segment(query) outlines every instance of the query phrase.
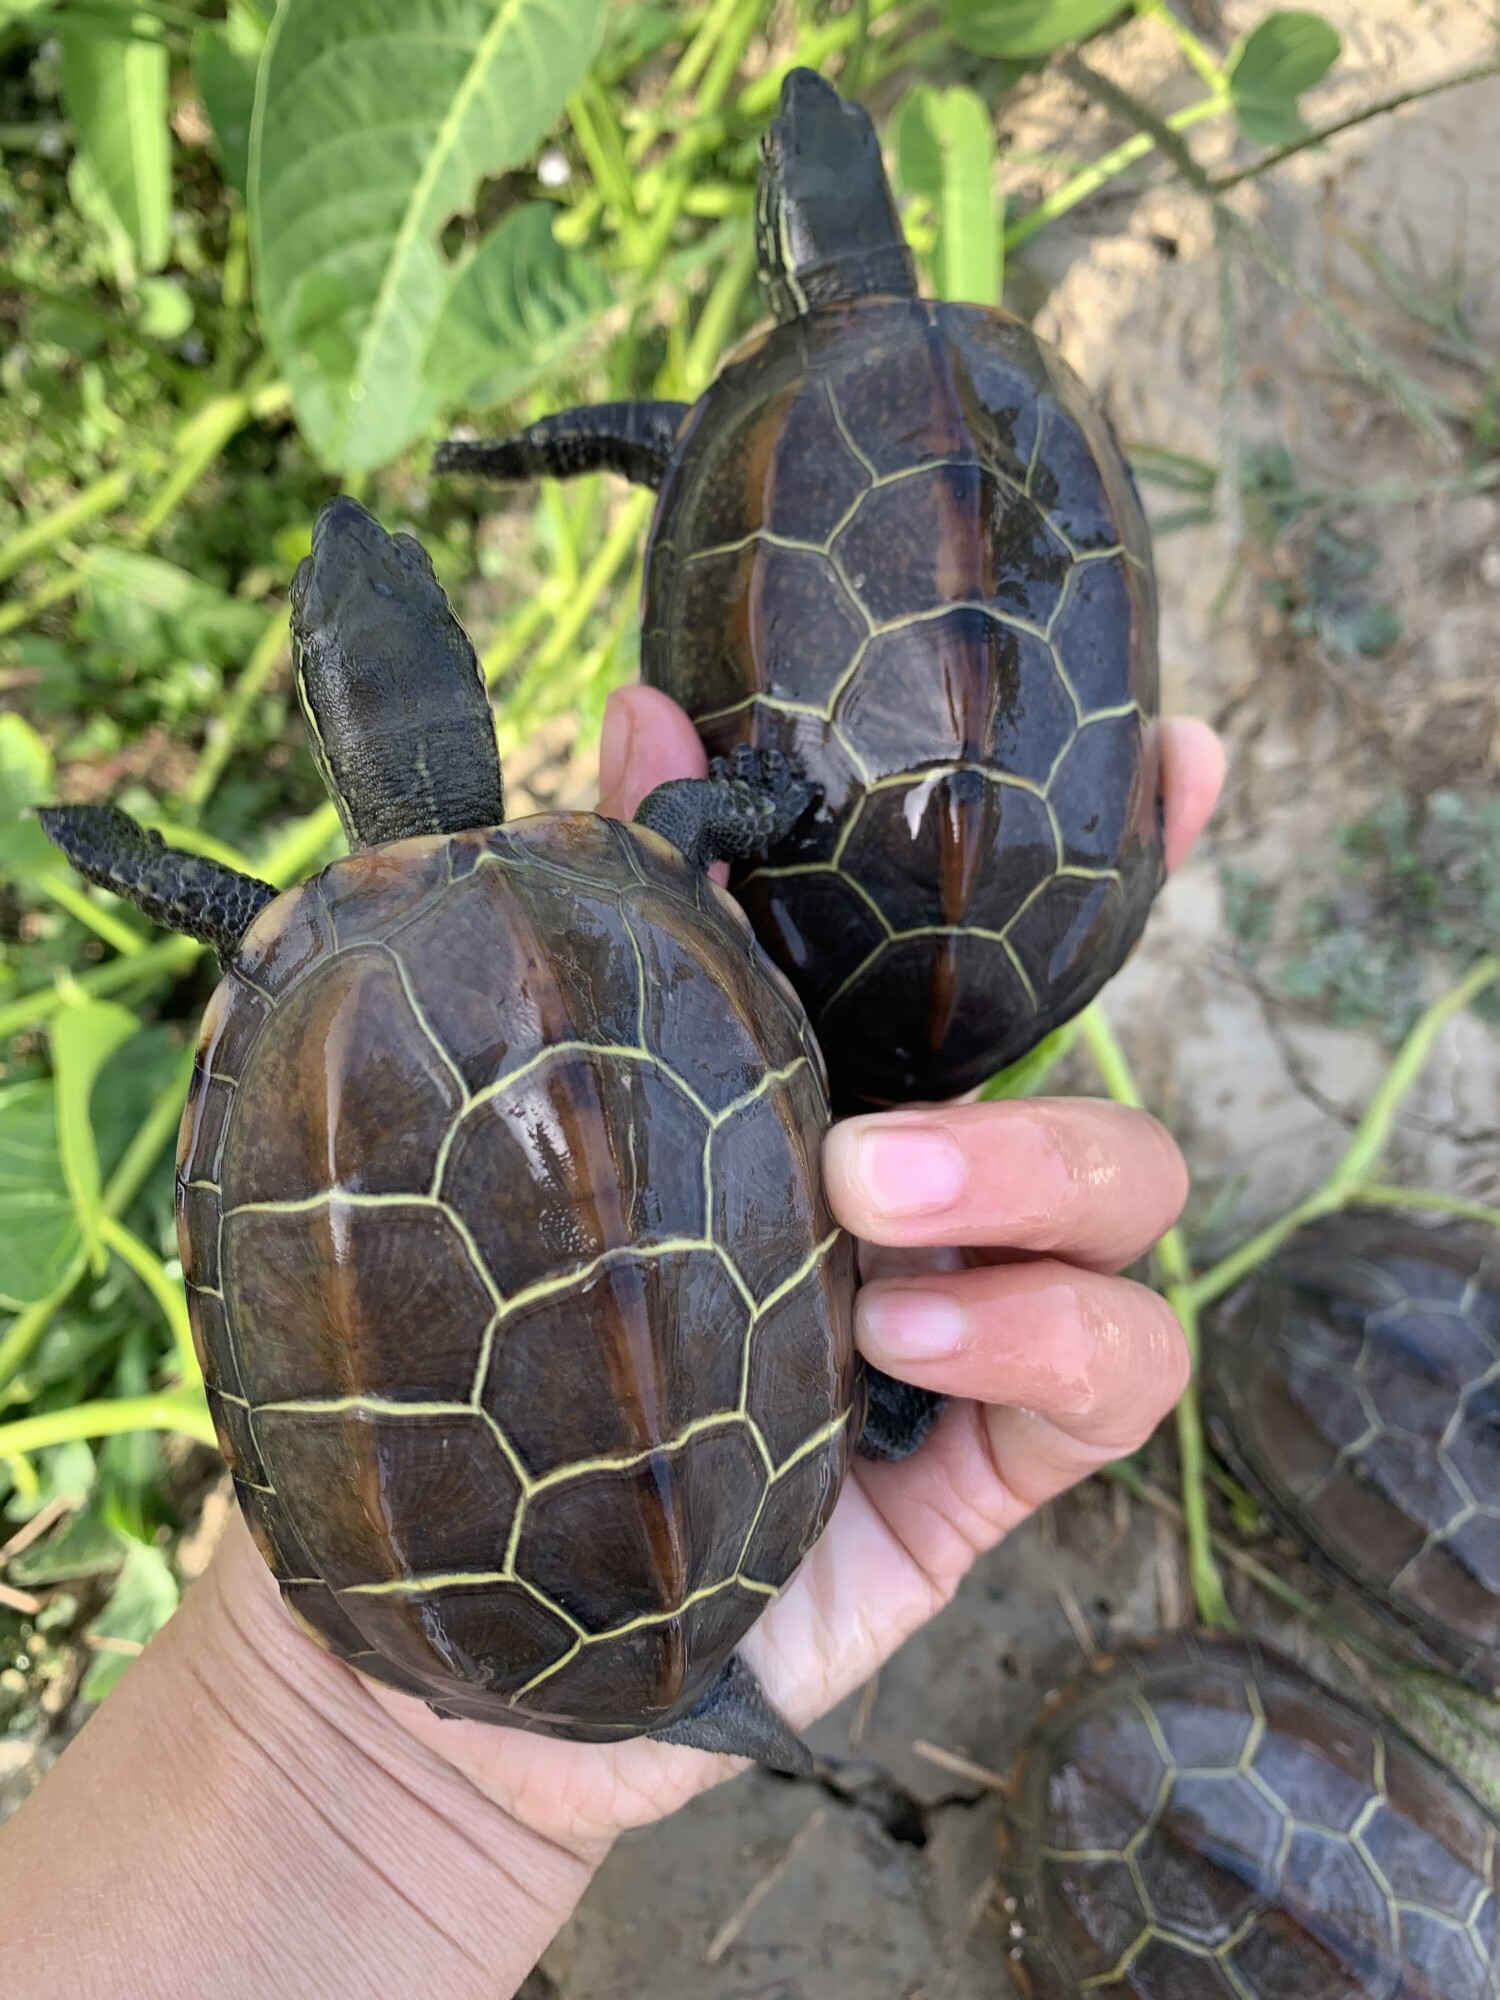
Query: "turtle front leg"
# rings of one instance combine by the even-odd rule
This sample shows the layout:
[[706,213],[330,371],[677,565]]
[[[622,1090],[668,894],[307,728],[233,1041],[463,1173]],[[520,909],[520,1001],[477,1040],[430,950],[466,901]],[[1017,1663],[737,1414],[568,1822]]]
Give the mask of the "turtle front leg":
[[444,442],[434,454],[433,469],[438,472],[474,472],[496,480],[510,481],[542,476],[564,478],[605,469],[654,490],[660,485],[690,404],[664,402],[620,402],[578,407],[547,416],[513,436],[492,440]]
[[113,805],[88,804],[39,808],[37,816],[45,832],[82,876],[131,902],[153,921],[211,945],[225,963],[232,959],[253,919],[280,893],[271,885],[210,860],[168,847],[157,832],[148,831]]
[[948,1400],[941,1394],[902,1382],[866,1364],[863,1372],[866,1392],[865,1420],[855,1445],[860,1456],[877,1461],[899,1461],[911,1455],[922,1444]]
[[712,759],[709,778],[672,780],[656,788],[642,801],[634,822],[664,836],[695,866],[706,868],[715,861],[742,859],[762,852],[786,836],[814,801],[814,789],[779,750],[758,751],[742,744],[729,757]]
[[814,1768],[813,1754],[772,1706],[749,1668],[734,1654],[702,1700],[678,1722],[651,1733],[653,1740],[707,1751],[747,1757],[772,1770],[799,1777],[811,1776]]

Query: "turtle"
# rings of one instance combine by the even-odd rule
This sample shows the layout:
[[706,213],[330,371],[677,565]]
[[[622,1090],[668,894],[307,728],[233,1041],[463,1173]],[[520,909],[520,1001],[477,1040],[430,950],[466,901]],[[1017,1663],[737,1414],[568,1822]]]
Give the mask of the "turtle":
[[1158,711],[1157,600],[1150,533],[1129,466],[1106,417],[1061,356],[1006,310],[922,298],[869,115],[808,69],[791,70],[763,143],[755,211],[759,274],[774,323],[739,347],[698,402],[612,403],[558,412],[507,438],[443,443],[434,468],[506,479],[610,469],[658,491],[644,569],[642,677],[684,706],[714,754],[744,743],[797,755],[821,796],[815,812],[730,877],[761,939],[808,1005],[842,1110],[958,1095],[1014,1062],[1087,1003],[1134,948],[1164,874]]
[[1225,1300],[1205,1329],[1206,1391],[1214,1442],[1245,1482],[1312,1553],[1421,1650],[1487,1691],[1500,1690],[1500,1233],[1456,1219],[1432,1227],[1379,1209],[1355,1209],[1307,1223]]
[[1254,1639],[1184,1635],[1105,1660],[1054,1699],[1022,1746],[1002,1793],[1000,1881],[1011,1916],[1013,1973],[1025,2000],[1492,2000],[1500,1993],[1500,1828],[1466,1789],[1405,1737]]
[[353,851],[290,892],[170,847],[107,804],[42,809],[43,828],[84,875],[217,950],[224,975],[206,1006],[178,1148],[177,1216],[188,1305],[216,1430],[246,1519],[294,1617],[315,1639],[369,1678],[422,1697],[438,1712],[602,1743],[643,1735],[805,1770],[809,1757],[734,1649],[826,1525],[855,1442],[875,1456],[912,1449],[932,1407],[858,1368],[852,1342],[853,1246],[828,1214],[817,1164],[829,1103],[807,1015],[707,866],[774,837],[806,806],[807,786],[778,755],[753,752],[652,792],[629,825],[584,812],[548,812],[506,824],[495,732],[478,659],[421,546],[341,496],[324,506],[291,589],[294,672],[315,752]]

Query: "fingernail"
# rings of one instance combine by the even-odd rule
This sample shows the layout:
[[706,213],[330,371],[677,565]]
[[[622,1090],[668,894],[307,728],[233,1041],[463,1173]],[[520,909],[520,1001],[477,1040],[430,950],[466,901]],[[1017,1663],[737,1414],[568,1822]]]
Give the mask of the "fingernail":
[[862,1293],[857,1301],[861,1344],[875,1348],[881,1357],[896,1360],[929,1360],[955,1355],[963,1343],[964,1313],[953,1297],[937,1291],[901,1288]]
[[622,794],[635,730],[635,719],[632,705],[619,701],[618,689],[607,698],[605,720],[600,750],[600,810],[611,816],[623,816]]
[[952,1135],[940,1129],[915,1124],[855,1129],[834,1127],[835,1142],[853,1145],[847,1166],[871,1207],[886,1218],[935,1213],[952,1207],[963,1194],[968,1178],[964,1154]]

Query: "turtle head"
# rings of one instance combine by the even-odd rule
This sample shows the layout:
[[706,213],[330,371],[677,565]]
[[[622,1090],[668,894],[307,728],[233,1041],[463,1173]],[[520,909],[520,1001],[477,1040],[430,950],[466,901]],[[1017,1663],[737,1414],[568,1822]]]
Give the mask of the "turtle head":
[[311,554],[299,565],[290,589],[294,673],[315,756],[353,847],[363,847],[419,834],[456,832],[500,822],[504,809],[498,756],[485,682],[473,646],[449,606],[426,550],[409,534],[390,535],[359,503],[342,495],[325,504],[314,525]]
[[757,248],[761,285],[776,320],[784,324],[820,305],[874,294],[916,297],[916,275],[884,169],[878,138],[868,114],[808,68],[795,68],[784,79],[778,111],[763,137],[757,187]]

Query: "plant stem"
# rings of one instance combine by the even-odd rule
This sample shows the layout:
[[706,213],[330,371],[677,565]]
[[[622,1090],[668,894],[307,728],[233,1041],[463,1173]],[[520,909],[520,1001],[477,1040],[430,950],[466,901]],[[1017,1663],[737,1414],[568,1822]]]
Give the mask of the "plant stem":
[[82,587],[83,579],[81,572],[74,570],[52,579],[29,597],[19,603],[0,609],[0,637],[28,624],[36,615],[71,596]]
[[0,578],[4,578],[69,535],[73,530],[121,505],[139,476],[139,468],[122,467],[104,475],[59,508],[22,528],[0,548]]
[[173,444],[173,468],[139,519],[129,539],[132,545],[146,545],[233,437],[249,422],[252,414],[250,400],[244,393],[214,397],[178,432]]
[[213,1448],[217,1439],[200,1389],[183,1389],[126,1398],[104,1399],[64,1408],[0,1425],[0,1459],[33,1453],[67,1443],[145,1430],[177,1431]]
[[[192,965],[206,948],[193,939],[174,935],[144,948],[136,957],[122,957],[75,975],[75,984],[93,997],[106,996],[145,978],[180,973]],[[65,1001],[61,987],[49,986],[24,995],[0,1008],[0,1039],[38,1027],[51,1017]]]
[[1140,18],[1155,20],[1170,33],[1188,62],[1218,97],[1228,97],[1228,81],[1224,70],[1201,41],[1171,10],[1164,0],[1133,0],[1135,11]]
[[1352,1202],[1362,1205],[1447,1214],[1459,1219],[1476,1222],[1500,1231],[1500,1209],[1438,1191],[1416,1190],[1376,1183],[1365,1183],[1354,1191]]
[[285,607],[272,614],[239,677],[224,712],[211,725],[208,738],[192,775],[180,796],[179,807],[190,820],[198,816],[206,804],[235,748],[238,737],[253,707],[285,653],[288,639],[289,619]]
[[1370,103],[1352,113],[1266,154],[1251,166],[1212,179],[1210,185],[1216,194],[1222,194],[1272,169],[1288,159],[1375,118],[1422,100],[1500,72],[1500,57],[1495,57],[1473,67]]
[[[1066,214],[1133,164],[1155,150],[1155,141],[1147,134],[1139,131],[1094,162],[1074,174],[1062,187],[1006,226],[1003,239],[1007,251],[1020,245],[1049,223]],[[1171,115],[1165,122],[1174,133],[1185,131],[1209,118],[1223,113],[1229,108],[1227,99],[1217,95],[1202,99]]]
[[[1198,1310],[1193,1296],[1191,1267],[1182,1233],[1174,1227],[1166,1232],[1155,1248],[1166,1299],[1180,1319],[1192,1366],[1192,1376],[1177,1405],[1175,1416],[1179,1452],[1183,1510],[1187,1531],[1190,1568],[1196,1606],[1204,1624],[1231,1631],[1236,1627],[1213,1555],[1205,1474],[1206,1447],[1196,1382],[1200,1356]],[[1137,1110],[1145,1108],[1127,1060],[1101,1007],[1096,1002],[1082,1015],[1082,1034],[1111,1098]]]
[[146,948],[143,939],[128,923],[95,904],[76,882],[62,875],[48,872],[40,877],[35,886],[122,955],[137,956]]
[[180,1380],[185,1387],[201,1389],[201,1377],[182,1285],[170,1279],[161,1260],[124,1225],[107,1216],[101,1219],[100,1233],[106,1245],[126,1263],[148,1289],[162,1312],[172,1336]]

